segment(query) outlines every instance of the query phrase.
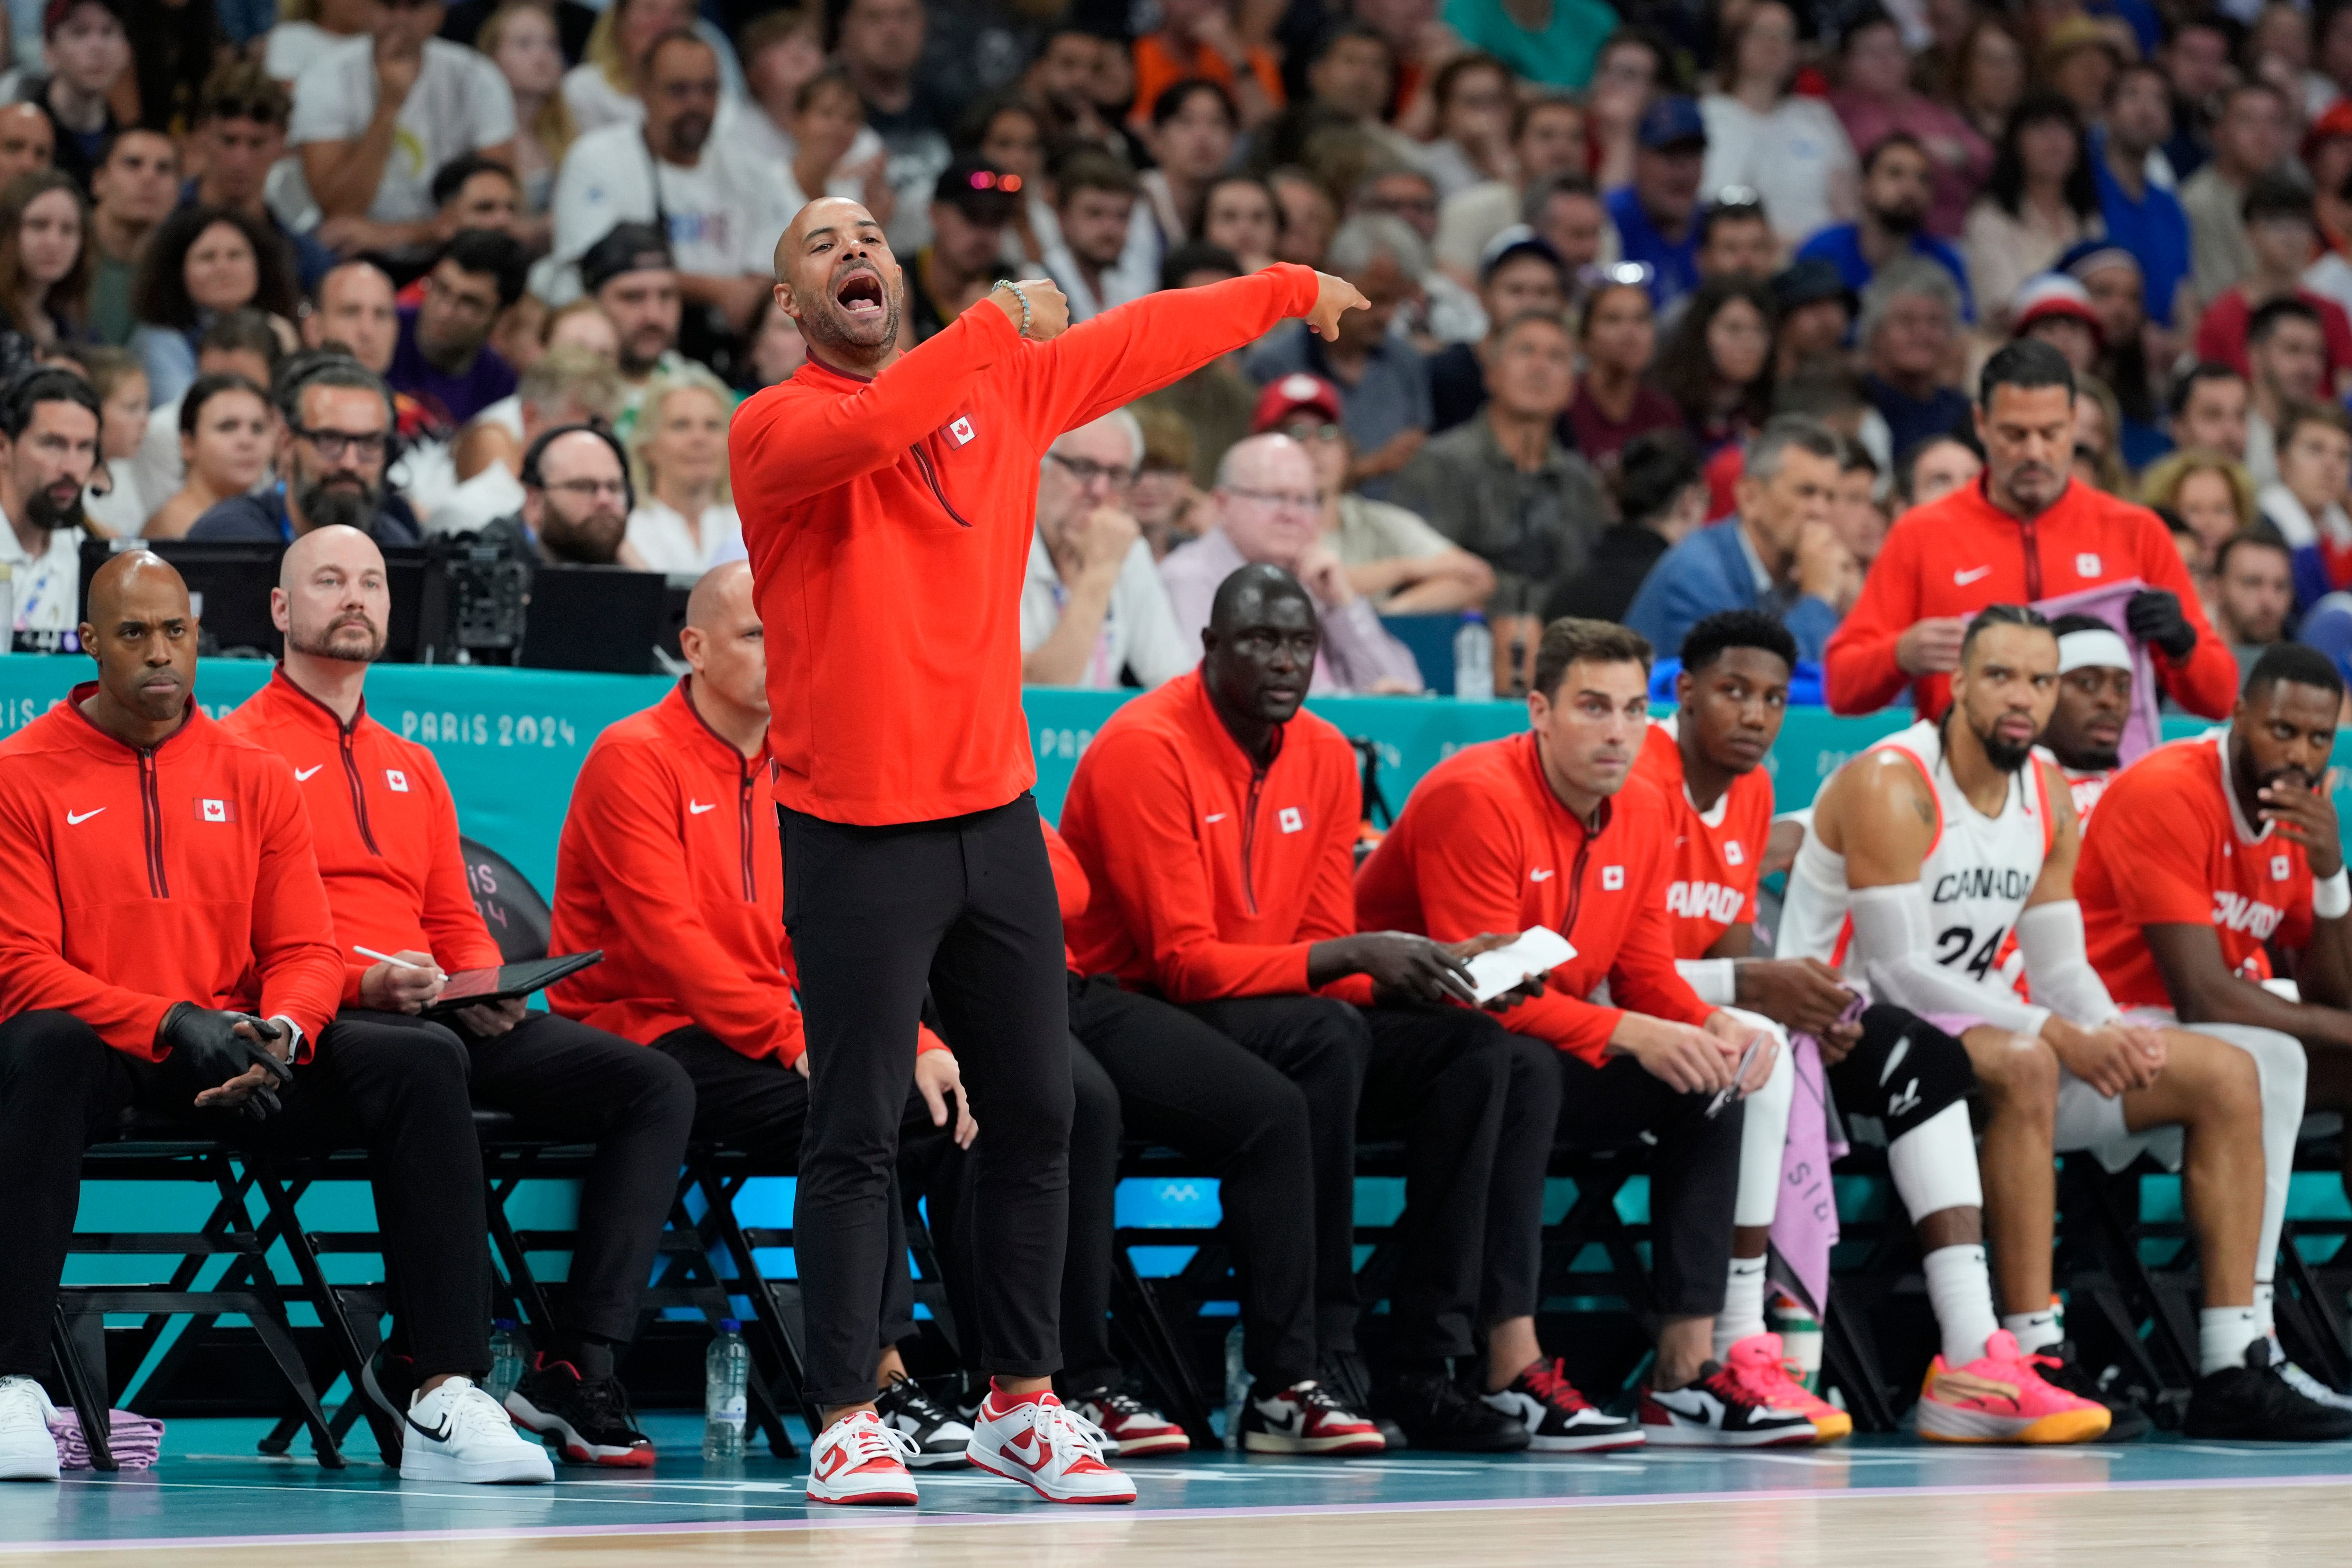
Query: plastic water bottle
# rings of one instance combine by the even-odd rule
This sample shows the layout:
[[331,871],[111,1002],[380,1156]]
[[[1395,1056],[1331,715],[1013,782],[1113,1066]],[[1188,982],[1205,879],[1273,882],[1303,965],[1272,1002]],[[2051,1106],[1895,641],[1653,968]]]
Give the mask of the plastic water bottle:
[[1244,1356],[1244,1330],[1237,1321],[1226,1335],[1224,1344],[1224,1370],[1226,1406],[1223,1441],[1227,1449],[1236,1449],[1240,1444],[1243,1415],[1254,1381],[1245,1365]]
[[1785,1292],[1775,1291],[1767,1312],[1767,1328],[1781,1337],[1784,1359],[1791,1364],[1793,1377],[1811,1392],[1820,1394],[1822,1351],[1822,1323],[1814,1314]]
[[701,1456],[706,1462],[739,1460],[744,1456],[748,1406],[748,1349],[741,1336],[739,1320],[724,1319],[706,1354],[706,1422]]
[[492,1399],[501,1401],[516,1386],[528,1365],[528,1354],[515,1320],[496,1319],[490,1343],[492,1361],[487,1390]]
[[1483,614],[1474,611],[1463,612],[1454,639],[1454,695],[1457,700],[1488,702],[1495,700],[1492,633]]

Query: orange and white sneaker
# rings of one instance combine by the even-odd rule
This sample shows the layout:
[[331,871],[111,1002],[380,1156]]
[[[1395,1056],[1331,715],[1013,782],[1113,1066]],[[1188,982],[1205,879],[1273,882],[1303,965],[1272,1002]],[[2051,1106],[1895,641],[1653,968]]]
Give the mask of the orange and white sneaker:
[[1726,1354],[1727,1372],[1760,1404],[1780,1409],[1800,1411],[1812,1423],[1818,1441],[1825,1443],[1847,1437],[1852,1433],[1852,1416],[1811,1392],[1791,1375],[1780,1335],[1765,1332],[1733,1343]]
[[911,1439],[885,1425],[872,1410],[859,1410],[827,1426],[812,1447],[810,1473],[803,1490],[810,1500],[845,1505],[883,1505],[911,1506],[919,1501],[914,1482],[904,1460],[915,1451]]
[[2023,1354],[2011,1333],[1998,1330],[1989,1338],[1984,1355],[1962,1368],[1952,1370],[1939,1354],[1927,1370],[1917,1407],[1919,1435],[1930,1440],[1960,1443],[2064,1444],[2094,1441],[2107,1432],[2112,1417],[2106,1406],[2063,1390],[2043,1378],[2033,1359]]
[[1014,1397],[1006,1396],[993,1385],[975,1415],[967,1456],[971,1465],[1003,1478],[1024,1483],[1049,1500],[1068,1503],[1132,1503],[1137,1496],[1132,1480],[1102,1460],[1103,1430],[1062,1406],[1052,1391]]

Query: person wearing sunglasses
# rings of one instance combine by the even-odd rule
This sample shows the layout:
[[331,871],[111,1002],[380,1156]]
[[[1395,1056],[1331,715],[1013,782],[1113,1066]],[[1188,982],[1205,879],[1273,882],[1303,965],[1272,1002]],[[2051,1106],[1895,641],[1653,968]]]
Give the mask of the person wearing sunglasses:
[[280,482],[264,493],[234,496],[211,507],[190,528],[187,538],[197,540],[275,539],[287,543],[320,527],[343,524],[370,534],[380,544],[416,544],[421,538],[413,513],[384,484],[394,426],[394,397],[383,379],[345,354],[326,352],[299,355],[280,370],[271,394],[280,421],[276,467]]

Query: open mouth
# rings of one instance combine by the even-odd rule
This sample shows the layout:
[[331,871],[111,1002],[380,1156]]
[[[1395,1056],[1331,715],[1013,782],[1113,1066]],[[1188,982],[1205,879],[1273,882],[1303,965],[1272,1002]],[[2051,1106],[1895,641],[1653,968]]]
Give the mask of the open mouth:
[[852,318],[881,317],[886,311],[885,291],[879,275],[868,268],[861,267],[849,273],[836,287],[835,298],[837,305]]

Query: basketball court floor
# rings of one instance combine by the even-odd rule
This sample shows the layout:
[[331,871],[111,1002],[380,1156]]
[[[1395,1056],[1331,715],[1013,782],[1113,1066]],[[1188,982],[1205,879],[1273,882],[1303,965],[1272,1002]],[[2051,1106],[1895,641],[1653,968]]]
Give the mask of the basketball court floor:
[[1417,1453],[1358,1462],[1200,1456],[1132,1465],[1141,1496],[1134,1509],[1049,1508],[1010,1483],[966,1470],[925,1476],[919,1511],[812,1509],[799,1491],[804,1464],[766,1457],[706,1469],[695,1456],[698,1422],[656,1416],[646,1425],[666,1456],[656,1474],[560,1469],[553,1487],[505,1489],[404,1484],[359,1452],[343,1472],[253,1454],[260,1422],[177,1421],[159,1468],[107,1478],[75,1472],[59,1486],[0,1485],[0,1568],[37,1563],[206,1568],[376,1568],[380,1565],[799,1564],[1126,1568],[1307,1562],[1355,1568],[1693,1563],[1712,1566],[2131,1564],[2352,1563],[2352,1446],[2218,1445],[2155,1437],[2129,1447],[2032,1450],[1927,1448],[1906,1439],[1863,1440],[1817,1452],[1724,1454],[1654,1450],[1622,1457],[1521,1456],[1495,1460]]

